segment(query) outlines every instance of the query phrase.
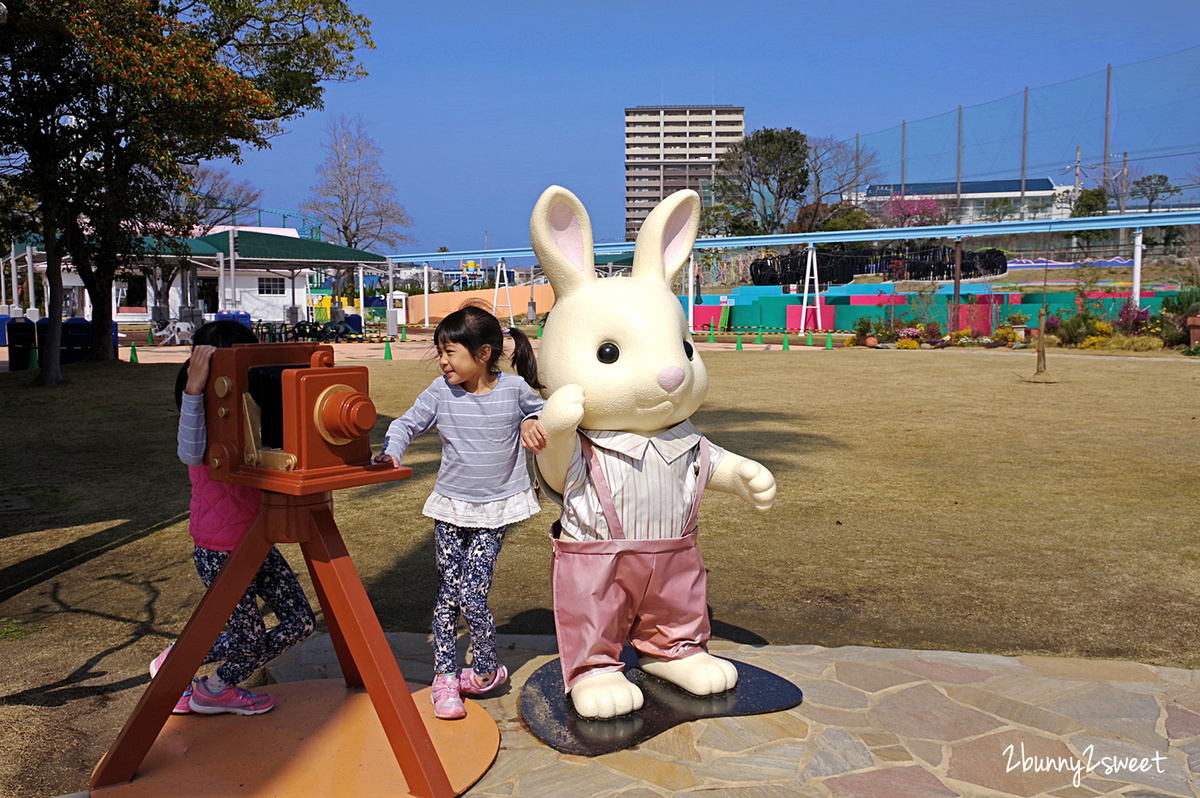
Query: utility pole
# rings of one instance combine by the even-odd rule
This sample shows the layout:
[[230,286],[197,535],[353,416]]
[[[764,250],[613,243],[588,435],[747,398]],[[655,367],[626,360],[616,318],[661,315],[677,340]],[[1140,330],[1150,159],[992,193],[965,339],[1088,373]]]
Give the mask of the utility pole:
[[957,155],[956,178],[956,221],[961,224],[963,220],[962,217],[961,193],[962,171],[961,167],[962,163],[962,106],[958,105],[957,132]]
[[1020,220],[1025,220],[1026,197],[1026,170],[1027,148],[1028,116],[1028,101],[1029,89],[1025,86],[1024,95],[1024,107],[1022,137],[1021,174],[1020,203]]
[[1104,128],[1104,142],[1102,176],[1101,184],[1107,191],[1108,187],[1109,171],[1110,123],[1111,101],[1111,63],[1107,67],[1106,102],[1106,106]]
[[[1121,178],[1121,185],[1119,203],[1119,213],[1123,215],[1126,211],[1126,205],[1128,193],[1128,153],[1126,150],[1123,155]],[[1119,228],[1119,247],[1122,252],[1127,242],[1127,236],[1128,232],[1126,228]]]

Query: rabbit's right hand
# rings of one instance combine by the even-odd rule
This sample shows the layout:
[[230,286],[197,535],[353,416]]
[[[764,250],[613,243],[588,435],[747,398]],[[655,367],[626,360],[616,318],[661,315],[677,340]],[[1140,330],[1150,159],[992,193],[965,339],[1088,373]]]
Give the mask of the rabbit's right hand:
[[561,387],[548,398],[542,411],[540,418],[548,436],[560,435],[564,433],[573,433],[582,421],[584,414],[584,390],[581,385],[569,384]]

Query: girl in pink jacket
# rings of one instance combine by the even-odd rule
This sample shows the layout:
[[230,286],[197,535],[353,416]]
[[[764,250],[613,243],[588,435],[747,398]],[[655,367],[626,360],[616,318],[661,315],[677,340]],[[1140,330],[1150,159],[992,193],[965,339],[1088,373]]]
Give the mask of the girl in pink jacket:
[[[273,547],[205,659],[205,663],[221,662],[214,675],[196,678],[172,710],[176,714],[200,713],[207,714],[230,713],[253,716],[271,710],[276,700],[269,694],[256,694],[237,686],[257,669],[310,636],[316,619],[308,600],[295,575],[278,549]],[[258,341],[249,328],[234,320],[221,320],[204,325],[195,332],[193,353],[176,378],[176,400],[181,412],[178,431],[178,455],[188,467],[192,488],[189,530],[194,542],[193,561],[206,588],[216,579],[229,554],[241,542],[256,517],[262,499],[259,489],[211,480],[203,458],[207,442],[204,409],[204,389],[208,379],[210,359],[216,348]],[[268,631],[256,599],[262,598],[274,613],[278,623]],[[154,677],[170,649],[169,645],[149,666]]]

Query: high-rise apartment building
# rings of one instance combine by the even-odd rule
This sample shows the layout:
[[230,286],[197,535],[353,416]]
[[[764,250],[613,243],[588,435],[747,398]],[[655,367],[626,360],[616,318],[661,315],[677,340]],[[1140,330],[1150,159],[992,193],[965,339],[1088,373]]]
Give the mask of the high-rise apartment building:
[[663,198],[680,189],[691,188],[700,192],[706,204],[711,200],[704,194],[715,175],[716,163],[730,146],[744,138],[744,107],[724,105],[704,106],[640,106],[625,109],[626,240],[633,240],[646,216]]

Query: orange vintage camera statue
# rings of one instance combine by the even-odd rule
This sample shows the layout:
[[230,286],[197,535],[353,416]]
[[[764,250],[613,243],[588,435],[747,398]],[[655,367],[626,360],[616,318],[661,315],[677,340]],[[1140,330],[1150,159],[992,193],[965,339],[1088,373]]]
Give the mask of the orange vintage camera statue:
[[377,417],[370,397],[367,367],[335,367],[332,346],[307,343],[234,345],[214,352],[205,400],[208,446],[206,459],[213,479],[295,496],[404,478],[412,472],[372,463],[368,437]]
[[235,345],[214,351],[205,396],[207,439],[206,459],[212,479],[262,489],[262,510],[209,589],[108,753],[92,774],[93,790],[131,780],[169,716],[173,704],[197,669],[274,543],[300,543],[348,689],[365,687],[411,794],[441,797],[460,794],[490,767],[499,745],[499,732],[487,712],[475,711],[469,734],[432,738],[414,702],[352,562],[332,514],[332,490],[408,478],[412,469],[371,463],[369,434],[377,419],[366,367],[335,367],[332,346],[309,343]]

